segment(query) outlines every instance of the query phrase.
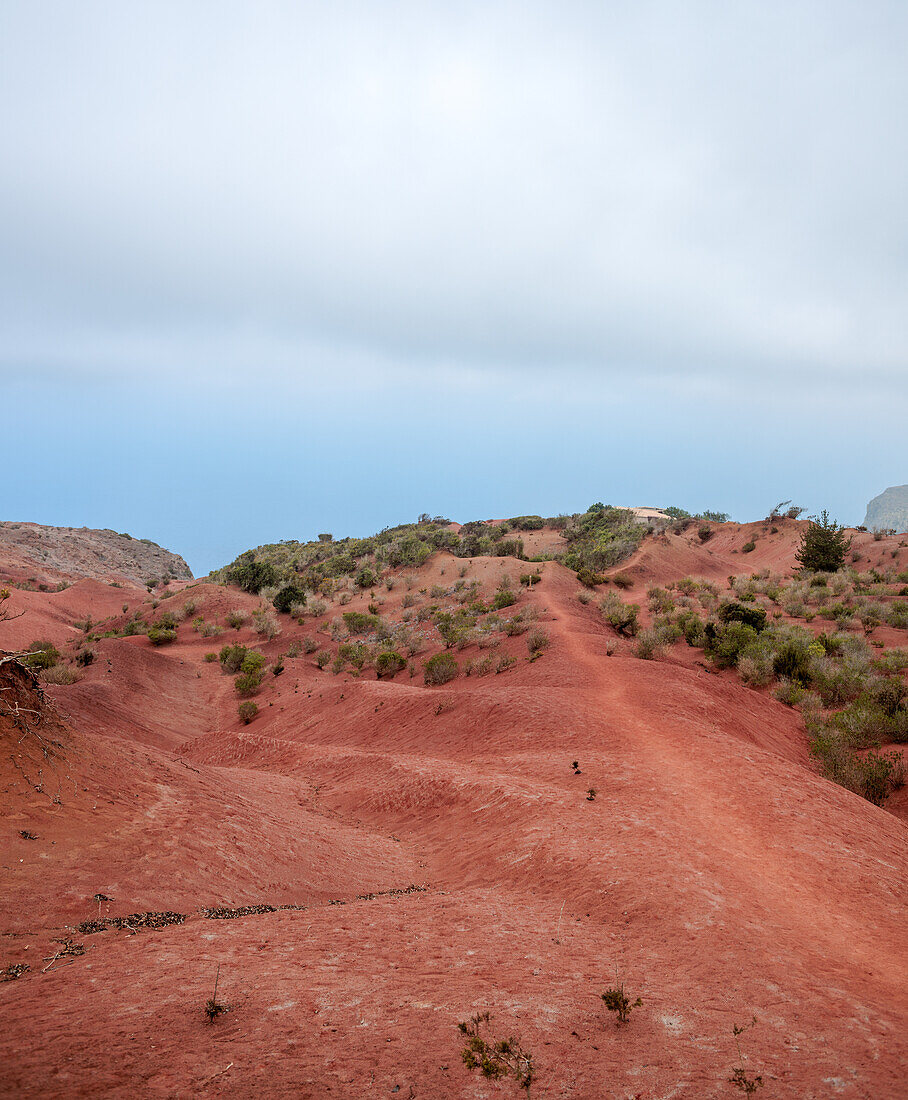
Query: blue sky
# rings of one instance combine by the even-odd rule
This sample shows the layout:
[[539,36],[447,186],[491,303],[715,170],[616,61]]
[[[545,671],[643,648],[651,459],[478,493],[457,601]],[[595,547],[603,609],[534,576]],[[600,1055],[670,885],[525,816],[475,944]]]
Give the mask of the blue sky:
[[748,520],[784,498],[857,524],[869,497],[908,478],[903,429],[908,421],[908,72],[908,11],[903,4],[396,4],[37,4],[3,4],[0,14],[0,383],[3,395],[5,480],[1,518],[123,529],[178,550],[200,574],[252,545],[281,538],[368,532],[430,511],[462,519],[581,509],[594,500],[721,509]]

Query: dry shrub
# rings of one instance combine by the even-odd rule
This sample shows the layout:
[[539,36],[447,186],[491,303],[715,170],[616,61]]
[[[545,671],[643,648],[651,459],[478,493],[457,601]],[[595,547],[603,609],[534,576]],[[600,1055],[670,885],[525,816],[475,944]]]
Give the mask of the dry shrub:
[[65,686],[71,685],[79,681],[82,677],[81,673],[67,665],[58,664],[41,671],[41,678],[44,682],[52,685]]

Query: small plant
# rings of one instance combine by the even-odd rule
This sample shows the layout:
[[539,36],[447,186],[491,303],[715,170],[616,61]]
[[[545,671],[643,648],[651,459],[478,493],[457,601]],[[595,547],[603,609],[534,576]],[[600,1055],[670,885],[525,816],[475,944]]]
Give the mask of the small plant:
[[217,966],[216,978],[213,995],[206,1003],[204,1011],[209,1023],[213,1023],[216,1018],[228,1010],[228,1006],[217,1000],[217,989],[219,977],[219,965]]
[[[747,1096],[753,1096],[759,1088],[763,1086],[762,1075],[749,1077],[743,1064],[733,1068],[729,1081]],[[754,1015],[752,1021],[745,1025],[733,1025],[733,1031],[739,1059],[742,1064],[745,1059],[741,1050],[739,1038],[744,1032],[754,1027],[758,1021]]]
[[581,774],[580,765],[579,767],[579,762],[575,760],[572,763],[573,774],[577,775]]
[[750,540],[742,546],[742,553],[749,553],[755,551],[756,544],[754,540]]
[[39,640],[30,643],[28,647],[29,652],[28,656],[24,657],[22,663],[32,669],[47,670],[57,664],[60,658],[60,653],[51,642]]
[[376,674],[378,678],[391,677],[406,667],[406,661],[397,651],[386,651],[379,654],[375,660],[375,664]]
[[435,686],[447,683],[454,679],[459,674],[459,667],[454,657],[445,652],[436,655],[424,663],[424,681],[426,685]]
[[615,985],[600,996],[609,1011],[616,1013],[616,1026],[620,1027],[629,1021],[631,1012],[635,1009],[642,1006],[642,1001],[640,997],[632,1002],[626,992],[623,981],[619,981],[616,968],[616,978]]
[[317,652],[315,659],[318,668],[323,670],[327,665],[332,657],[329,651],[322,649]]
[[548,635],[543,629],[535,629],[527,636],[527,647],[530,654],[535,655],[541,653],[544,649],[548,647],[550,640]]
[[[588,789],[587,796],[586,800],[591,802],[595,800],[597,794],[597,790],[592,787]],[[580,774],[578,772],[574,774]]]
[[152,645],[159,646],[172,643],[176,640],[177,634],[176,630],[158,625],[148,628],[148,638]]
[[486,1079],[494,1080],[510,1077],[529,1093],[534,1075],[532,1055],[523,1048],[519,1040],[512,1037],[497,1040],[492,1037],[485,1039],[480,1032],[483,1026],[490,1027],[491,1014],[487,1011],[471,1016],[470,1020],[458,1023],[458,1029],[466,1040],[460,1057],[469,1070],[478,1069]]
[[238,716],[245,724],[249,724],[254,719],[258,712],[258,707],[256,703],[250,700],[247,700],[240,703],[238,707]]

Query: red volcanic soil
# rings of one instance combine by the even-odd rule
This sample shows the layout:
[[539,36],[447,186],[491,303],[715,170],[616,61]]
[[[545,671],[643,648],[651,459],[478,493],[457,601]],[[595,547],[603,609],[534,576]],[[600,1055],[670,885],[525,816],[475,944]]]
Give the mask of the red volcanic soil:
[[[764,1097],[905,1097],[908,861],[904,821],[815,775],[800,714],[691,658],[641,661],[577,595],[577,578],[556,563],[542,564],[542,582],[528,593],[516,581],[526,562],[434,556],[418,573],[416,590],[475,578],[489,597],[503,571],[515,578],[519,608],[534,603],[552,644],[529,663],[525,637],[505,637],[500,648],[518,658],[509,671],[430,688],[404,671],[391,681],[319,670],[311,656],[287,657],[280,677],[268,672],[254,723],[239,723],[233,681],[203,655],[233,640],[257,645],[271,660],[305,636],[336,651],[321,623],[368,603],[368,593],[301,626],[281,615],[282,635],[264,644],[248,626],[203,639],[184,621],[175,644],[155,650],[144,636],[101,640],[81,682],[48,690],[49,704],[13,665],[0,666],[0,781],[3,793],[0,968],[25,962],[31,969],[0,987],[0,1093],[11,1096],[228,1096],[488,1098],[520,1095],[513,1081],[489,1082],[463,1066],[457,1022],[488,1009],[496,1036],[516,1035],[535,1058],[534,1098],[734,1097],[733,1067],[762,1076]],[[730,573],[791,569],[799,525],[783,520],[774,536],[761,525],[719,525],[707,544],[690,531],[647,540],[624,569],[642,587],[691,574],[723,581]],[[121,603],[145,598],[115,588],[79,603],[75,586],[64,593],[28,593],[27,616],[1,639],[80,635],[71,621],[87,612],[122,626]],[[194,585],[159,609],[192,598],[209,623],[258,600],[216,585]],[[183,923],[76,932],[78,922],[150,911],[183,913]],[[642,1005],[620,1029],[600,998],[617,973]],[[274,911],[210,920],[203,909],[269,905]],[[219,969],[217,996],[230,1010],[209,1024],[203,1014]],[[401,618],[403,582],[383,597],[382,616]],[[861,554],[903,555],[869,537]],[[738,1052],[731,1029],[757,1018]],[[84,955],[60,955],[64,938],[84,945]]]

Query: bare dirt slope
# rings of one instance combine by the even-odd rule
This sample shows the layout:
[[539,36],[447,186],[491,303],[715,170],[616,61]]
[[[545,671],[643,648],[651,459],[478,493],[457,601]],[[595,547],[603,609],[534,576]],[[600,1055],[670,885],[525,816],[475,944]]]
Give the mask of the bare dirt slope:
[[136,539],[128,534],[105,530],[48,526],[26,522],[0,521],[0,557],[3,563],[0,579],[23,580],[30,576],[45,583],[54,583],[62,578],[87,577],[105,580],[127,580],[143,585],[147,579],[168,575],[177,579],[192,579],[192,573],[184,559],[147,539]]
[[[456,1022],[488,1009],[498,1034],[517,1034],[536,1059],[535,1098],[733,1097],[732,1067],[763,1075],[762,1097],[898,1098],[905,1095],[908,861],[903,822],[813,773],[799,716],[768,695],[690,661],[640,661],[577,596],[574,575],[550,562],[520,604],[535,604],[552,644],[531,664],[523,636],[501,643],[518,661],[502,675],[462,677],[435,689],[404,672],[388,681],[318,670],[313,655],[285,659],[284,674],[267,678],[252,725],[238,722],[232,680],[202,655],[229,640],[258,645],[271,659],[308,635],[330,646],[318,623],[283,621],[283,634],[265,644],[247,627],[205,640],[183,623],[176,644],[156,651],[143,636],[106,640],[80,684],[49,690],[61,717],[44,718],[56,742],[51,761],[21,723],[1,718],[3,818],[2,964],[29,963],[31,970],[0,987],[0,1092],[20,1096],[231,1096],[485,1098],[520,1094],[513,1082],[486,1082],[462,1065]],[[685,535],[647,541],[625,570],[646,584],[692,573],[718,578],[754,567],[740,554],[750,532],[728,524],[705,546]],[[178,911],[186,920],[163,927],[75,932],[80,921],[147,911]],[[208,621],[257,601],[219,586],[198,586],[191,593]],[[643,1004],[620,1030],[599,998],[617,972]],[[490,593],[503,570],[517,575],[527,567],[510,559],[475,559],[466,572]],[[421,569],[417,587],[448,584],[465,563],[437,554]],[[757,548],[778,568],[790,565],[797,528]],[[276,911],[210,920],[204,908],[265,904]],[[202,1012],[220,966],[218,995],[231,1009],[209,1026]],[[382,615],[397,615],[405,586],[386,594]],[[85,946],[84,955],[55,957],[66,937]],[[738,1053],[731,1028],[757,1017]],[[2,683],[26,704],[28,685]],[[365,608],[366,594],[344,608]]]

